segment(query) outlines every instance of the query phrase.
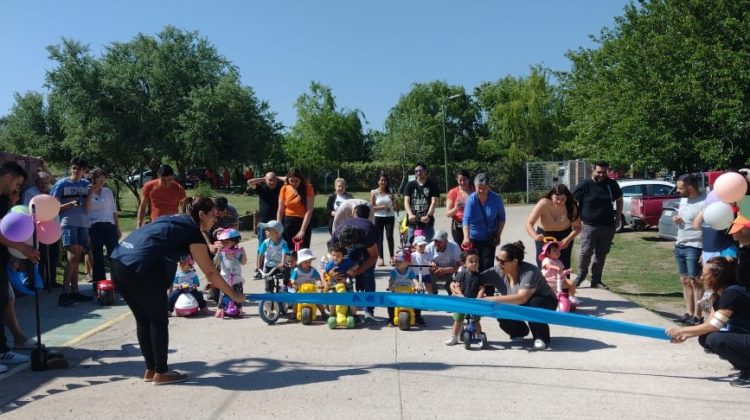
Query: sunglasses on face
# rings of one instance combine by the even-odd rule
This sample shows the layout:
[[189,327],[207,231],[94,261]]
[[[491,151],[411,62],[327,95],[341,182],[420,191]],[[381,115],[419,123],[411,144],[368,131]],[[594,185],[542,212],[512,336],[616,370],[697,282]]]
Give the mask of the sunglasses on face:
[[513,260],[508,259],[506,260],[498,257],[494,257],[496,258],[494,259],[502,265],[511,261]]

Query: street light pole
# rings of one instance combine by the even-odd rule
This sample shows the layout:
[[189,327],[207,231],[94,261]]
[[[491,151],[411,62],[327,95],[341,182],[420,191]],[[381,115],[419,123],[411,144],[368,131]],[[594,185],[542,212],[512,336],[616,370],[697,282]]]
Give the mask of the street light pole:
[[447,195],[449,185],[448,176],[448,160],[447,155],[446,132],[446,111],[447,101],[455,99],[464,96],[463,94],[456,94],[451,96],[447,97],[447,99],[442,101],[442,111],[443,117],[442,121],[443,137],[444,161],[444,174],[445,188],[445,192]]

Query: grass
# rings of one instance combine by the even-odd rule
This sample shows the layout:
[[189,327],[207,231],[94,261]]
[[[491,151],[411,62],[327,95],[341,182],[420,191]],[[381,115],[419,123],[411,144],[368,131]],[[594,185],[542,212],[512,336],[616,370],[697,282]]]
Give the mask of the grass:
[[[673,254],[674,242],[661,240],[655,230],[640,232],[625,232],[616,234],[611,250],[607,257],[603,279],[613,292],[617,293],[639,305],[657,312],[681,313],[683,302],[682,291]],[[573,254],[579,253],[577,248]]]

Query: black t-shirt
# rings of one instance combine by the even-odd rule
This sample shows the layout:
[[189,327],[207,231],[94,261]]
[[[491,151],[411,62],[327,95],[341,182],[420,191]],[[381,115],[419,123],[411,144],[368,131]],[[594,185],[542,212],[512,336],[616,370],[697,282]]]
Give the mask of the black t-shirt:
[[277,182],[276,187],[272,189],[270,188],[264,183],[257,186],[256,190],[259,197],[259,222],[264,223],[276,219],[278,207],[278,202],[280,191],[282,187],[281,183]]
[[367,219],[355,218],[346,220],[342,225],[337,225],[337,229],[333,233],[329,244],[338,241],[338,235],[345,226],[352,226],[358,231],[358,240],[356,246],[350,247],[350,252],[361,253],[361,259],[366,259],[369,255],[368,249],[377,243],[378,234],[374,224]]
[[709,227],[704,224],[702,228],[702,236],[703,250],[707,252],[719,252],[733,245],[734,241],[731,235],[730,235],[724,230],[717,230]]
[[[0,219],[5,216],[8,212],[10,208],[10,202],[9,198],[3,195],[0,195]],[[9,259],[9,254],[7,246],[0,245],[0,264],[5,265]]]
[[[437,185],[429,179],[425,181],[424,185],[419,185],[417,180],[410,181],[406,186],[404,192],[405,196],[410,197],[410,204],[413,214],[419,217],[426,215],[429,209],[432,197],[440,197],[440,192]],[[434,225],[434,217],[431,217],[428,226]]]
[[615,214],[612,203],[623,195],[618,183],[608,177],[604,182],[598,183],[590,178],[579,183],[573,191],[573,195],[579,204],[583,223],[590,225],[596,225],[615,226],[614,218]]
[[461,291],[464,297],[471,298],[476,298],[478,294],[480,289],[484,284],[479,273],[477,272],[471,272],[468,270],[462,270],[461,272],[457,273],[455,282],[456,281],[459,283]]
[[726,288],[723,292],[715,305],[715,309],[728,309],[733,311],[727,326],[728,332],[750,334],[750,291],[744,287],[737,285],[733,285]]
[[194,220],[188,215],[170,215],[159,217],[154,221],[134,231],[120,243],[113,253],[111,258],[118,261],[132,270],[143,274],[155,269],[162,270],[167,260],[177,263],[181,257],[190,253],[190,244],[199,243],[205,244],[205,240]]

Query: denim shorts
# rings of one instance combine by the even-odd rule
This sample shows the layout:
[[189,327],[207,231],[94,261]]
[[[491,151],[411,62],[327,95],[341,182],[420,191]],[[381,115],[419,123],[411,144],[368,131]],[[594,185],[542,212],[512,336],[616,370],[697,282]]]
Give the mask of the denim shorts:
[[675,258],[678,268],[679,275],[683,277],[698,278],[701,274],[701,270],[700,259],[702,251],[700,248],[677,245],[674,252]]
[[66,225],[62,227],[62,243],[65,248],[75,245],[79,245],[85,248],[90,247],[89,228],[73,226]]

